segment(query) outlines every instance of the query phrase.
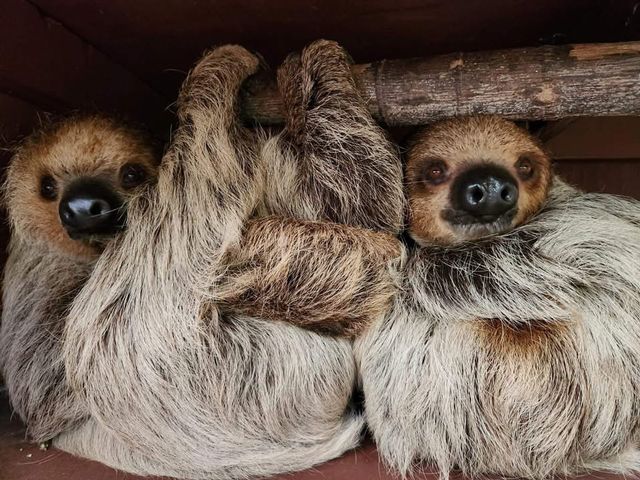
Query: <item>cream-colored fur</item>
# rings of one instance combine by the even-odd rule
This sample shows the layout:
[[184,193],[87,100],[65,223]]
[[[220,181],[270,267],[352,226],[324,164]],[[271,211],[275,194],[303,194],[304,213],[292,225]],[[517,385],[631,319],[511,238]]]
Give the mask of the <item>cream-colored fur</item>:
[[403,275],[403,288],[391,309],[357,340],[355,349],[365,395],[367,420],[384,461],[405,475],[422,463],[436,464],[444,477],[454,468],[468,475],[495,474],[540,479],[556,474],[577,474],[597,468],[626,473],[640,468],[640,456],[637,448],[640,393],[640,202],[608,195],[580,193],[556,178],[542,209],[527,222],[501,234],[472,241],[452,241],[450,245],[436,245],[421,237],[422,246],[412,245]]

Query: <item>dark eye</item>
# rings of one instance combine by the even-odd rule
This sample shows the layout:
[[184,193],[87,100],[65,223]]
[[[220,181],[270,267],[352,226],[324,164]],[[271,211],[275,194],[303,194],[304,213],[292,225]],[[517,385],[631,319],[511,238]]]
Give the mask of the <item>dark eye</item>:
[[447,176],[447,168],[444,162],[440,161],[433,161],[426,164],[423,170],[423,177],[428,183],[435,184],[439,184],[445,181]]
[[50,175],[46,175],[41,178],[40,183],[40,194],[44,199],[52,201],[56,199],[57,195],[57,184],[54,178]]
[[529,157],[525,156],[521,156],[518,160],[515,165],[517,172],[518,176],[523,180],[528,180],[533,176],[534,172],[534,166],[533,162]]
[[121,172],[121,181],[122,185],[125,189],[129,189],[137,186],[143,183],[147,178],[147,173],[145,169],[142,165],[138,164],[127,164],[122,167]]

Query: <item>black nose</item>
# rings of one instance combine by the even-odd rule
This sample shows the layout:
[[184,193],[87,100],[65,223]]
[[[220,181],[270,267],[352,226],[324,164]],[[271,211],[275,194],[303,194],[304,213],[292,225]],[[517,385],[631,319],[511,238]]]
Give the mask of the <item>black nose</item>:
[[112,234],[123,226],[122,202],[118,195],[106,182],[92,179],[79,179],[65,190],[59,206],[59,214],[62,224],[72,238],[80,238],[88,236]]
[[458,208],[474,216],[484,220],[491,221],[516,206],[519,194],[517,183],[507,171],[499,167],[488,166],[475,168],[469,170],[460,176],[454,186],[453,191],[455,203]]

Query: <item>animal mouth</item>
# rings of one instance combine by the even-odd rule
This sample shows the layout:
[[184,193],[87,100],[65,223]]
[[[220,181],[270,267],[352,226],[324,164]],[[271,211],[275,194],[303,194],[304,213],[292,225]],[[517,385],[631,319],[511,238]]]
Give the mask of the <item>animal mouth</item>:
[[101,225],[84,228],[73,228],[66,226],[64,227],[67,233],[72,240],[77,240],[92,244],[101,244],[109,240],[126,228],[126,214],[123,212],[119,212],[115,220],[103,223]]
[[515,207],[499,215],[472,215],[467,212],[450,208],[443,210],[441,216],[448,224],[455,234],[467,239],[475,239],[483,237],[502,233],[512,228],[513,221],[517,214],[517,207]]

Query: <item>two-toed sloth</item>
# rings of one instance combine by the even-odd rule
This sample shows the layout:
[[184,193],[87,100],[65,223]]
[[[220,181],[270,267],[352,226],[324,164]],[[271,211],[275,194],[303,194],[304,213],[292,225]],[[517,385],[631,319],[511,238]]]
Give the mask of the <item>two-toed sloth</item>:
[[[66,374],[88,409],[92,420],[57,437],[58,446],[133,472],[191,478],[239,478],[305,468],[338,455],[357,444],[364,420],[348,406],[357,373],[350,340],[319,335],[278,320],[285,320],[316,329],[352,333],[386,309],[394,291],[390,264],[402,254],[396,235],[403,222],[402,169],[395,149],[371,118],[353,83],[345,53],[336,44],[320,41],[288,59],[279,70],[278,79],[288,115],[284,132],[267,140],[242,126],[235,111],[241,83],[258,69],[258,59],[240,47],[228,46],[212,50],[198,63],[183,86],[178,103],[179,127],[160,165],[157,184],[128,202],[127,229],[106,247],[70,308],[64,344]],[[259,218],[267,213],[285,216]]]
[[26,424],[29,436],[39,442],[47,441],[59,433],[80,423],[87,413],[65,382],[61,346],[66,311],[90,273],[91,267],[105,243],[122,229],[126,221],[126,202],[156,176],[157,158],[151,145],[141,133],[109,119],[98,116],[80,118],[72,118],[51,125],[28,138],[16,152],[8,170],[5,188],[5,199],[12,231],[8,260],[4,271],[2,322],[0,326],[0,371],[4,379],[12,406]]
[[403,288],[391,309],[358,339],[355,347],[364,389],[366,417],[383,458],[405,475],[419,462],[436,463],[445,477],[455,467],[470,475],[493,473],[533,479],[600,468],[626,472],[640,467],[640,454],[637,449],[640,397],[640,203],[608,195],[580,193],[552,176],[548,157],[528,134],[507,121],[487,116],[448,120],[420,132],[409,150],[406,169],[409,203],[409,231],[416,244],[411,246],[402,276]]

